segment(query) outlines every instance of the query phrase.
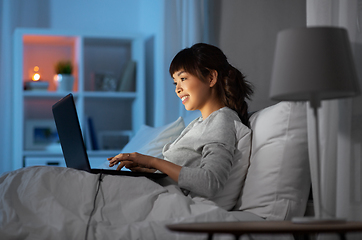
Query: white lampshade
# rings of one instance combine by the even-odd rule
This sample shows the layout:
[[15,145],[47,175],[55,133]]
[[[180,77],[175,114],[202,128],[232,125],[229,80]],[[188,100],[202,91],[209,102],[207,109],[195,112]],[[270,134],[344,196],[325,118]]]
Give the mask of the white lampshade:
[[301,101],[307,101],[313,99],[319,101],[323,99],[330,99],[346,97],[350,97],[358,94],[359,90],[356,72],[353,60],[351,49],[346,29],[334,27],[312,27],[310,28],[303,28],[289,29],[282,31],[278,34],[272,76],[270,92],[270,98],[274,100]]

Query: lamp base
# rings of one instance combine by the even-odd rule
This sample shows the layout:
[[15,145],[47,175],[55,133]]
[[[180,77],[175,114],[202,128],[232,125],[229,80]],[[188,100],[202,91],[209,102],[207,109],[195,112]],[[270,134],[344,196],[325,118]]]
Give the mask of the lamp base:
[[295,217],[293,218],[292,218],[291,222],[297,224],[335,224],[346,223],[347,221],[346,219],[340,218],[325,218],[307,217]]

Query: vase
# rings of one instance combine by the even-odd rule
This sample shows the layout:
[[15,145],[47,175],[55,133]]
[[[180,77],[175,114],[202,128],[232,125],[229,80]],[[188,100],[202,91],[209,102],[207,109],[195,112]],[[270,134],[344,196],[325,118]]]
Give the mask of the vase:
[[68,74],[58,74],[57,77],[58,84],[57,91],[60,92],[68,92],[73,90],[74,77],[72,75]]

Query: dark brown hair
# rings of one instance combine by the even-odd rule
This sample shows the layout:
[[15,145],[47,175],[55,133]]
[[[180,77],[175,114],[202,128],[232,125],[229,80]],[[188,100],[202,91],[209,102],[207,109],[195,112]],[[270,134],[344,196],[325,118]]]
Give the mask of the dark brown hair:
[[236,68],[229,64],[227,58],[221,50],[215,46],[203,43],[194,44],[191,48],[186,48],[180,51],[174,58],[170,65],[169,72],[171,76],[177,71],[182,69],[188,73],[198,77],[199,79],[203,81],[210,75],[212,70],[216,70],[218,74],[218,77],[216,85],[217,94],[226,106],[237,112],[240,119],[247,126],[249,126],[248,115],[248,105],[246,99],[250,100],[253,93],[253,86],[246,80],[244,75]]

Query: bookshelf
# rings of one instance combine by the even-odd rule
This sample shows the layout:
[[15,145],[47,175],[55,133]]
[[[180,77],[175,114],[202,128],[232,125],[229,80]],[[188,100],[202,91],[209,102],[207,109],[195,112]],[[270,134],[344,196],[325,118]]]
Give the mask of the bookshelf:
[[[65,165],[60,146],[57,139],[51,108],[53,104],[72,91],[75,99],[78,114],[92,167],[95,167],[104,162],[107,157],[117,154],[132,136],[145,122],[145,40],[144,36],[131,34],[117,34],[107,33],[103,34],[85,33],[44,29],[17,29],[14,33],[13,78],[13,96],[12,129],[13,137],[12,142],[13,170],[28,166],[39,165]],[[72,89],[68,91],[59,91],[57,86],[58,82],[54,79],[56,62],[67,60],[72,61],[74,82]],[[24,90],[25,82],[30,81],[35,66],[39,66],[40,80],[48,83],[48,88],[44,90]],[[125,79],[126,74],[131,87],[121,89],[118,87]],[[131,75],[128,66],[131,61],[135,67]],[[93,128],[89,127],[90,118]],[[92,128],[95,138],[91,136]],[[92,139],[97,142],[94,146]]]

